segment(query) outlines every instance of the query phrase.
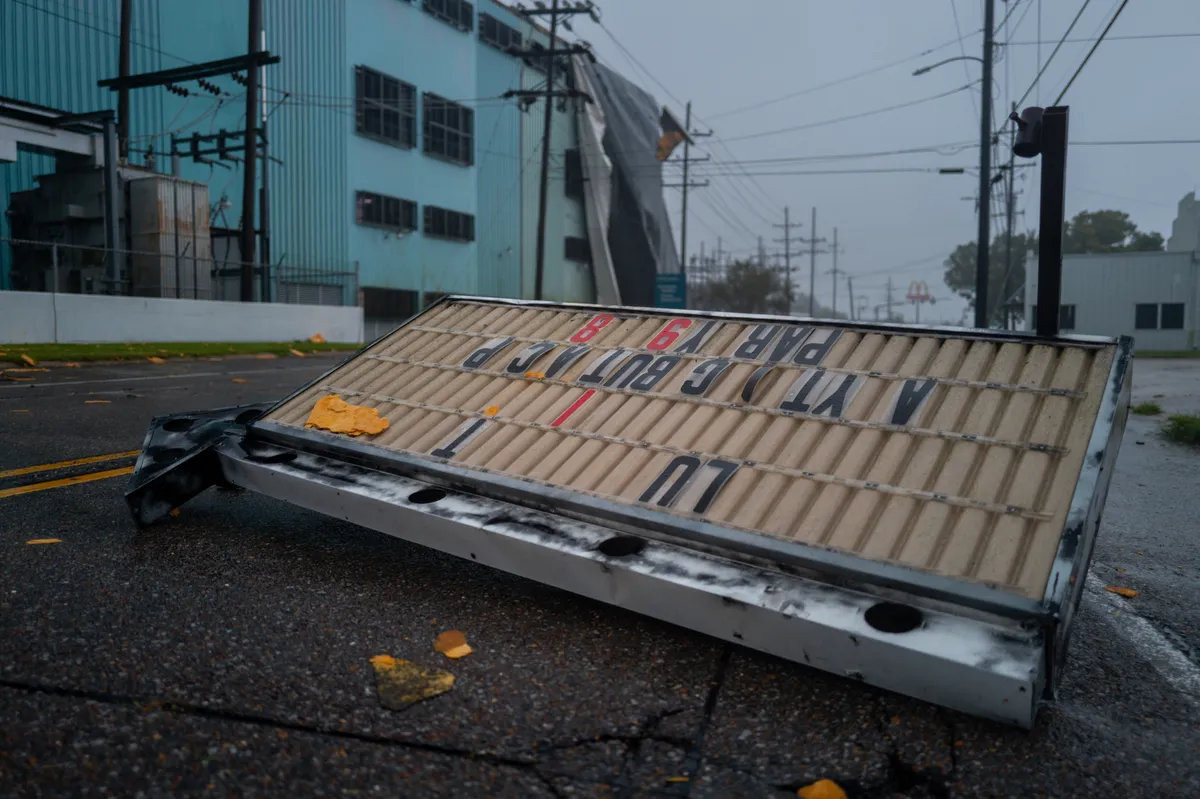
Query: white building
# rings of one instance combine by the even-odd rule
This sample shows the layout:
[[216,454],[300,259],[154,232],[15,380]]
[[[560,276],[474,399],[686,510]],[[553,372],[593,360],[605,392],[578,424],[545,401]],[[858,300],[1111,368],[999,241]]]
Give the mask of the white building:
[[[1193,192],[1182,198],[1166,251],[1065,255],[1063,259],[1063,278],[1060,313],[1062,332],[1111,336],[1128,335],[1134,338],[1136,351],[1176,351],[1200,348],[1200,203]],[[1025,315],[1027,329],[1032,330],[1035,324],[1038,283],[1037,259],[1029,259],[1026,272]]]

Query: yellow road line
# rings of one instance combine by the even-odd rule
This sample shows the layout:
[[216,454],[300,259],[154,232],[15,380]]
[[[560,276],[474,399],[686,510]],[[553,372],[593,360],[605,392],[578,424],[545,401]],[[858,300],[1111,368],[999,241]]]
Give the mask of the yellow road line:
[[24,467],[0,472],[0,479],[34,473],[59,470],[75,466],[112,460],[135,456],[139,454],[139,450],[93,456],[36,466]]
[[35,492],[131,474],[135,468],[130,466],[77,476],[48,481],[7,489],[0,490],[0,499]]

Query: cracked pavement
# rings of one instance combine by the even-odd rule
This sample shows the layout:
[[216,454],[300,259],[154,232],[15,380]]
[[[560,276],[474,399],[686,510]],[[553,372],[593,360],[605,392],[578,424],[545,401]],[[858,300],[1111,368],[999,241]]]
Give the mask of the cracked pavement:
[[[860,797],[1087,796],[1200,796],[1200,699],[1162,658],[1130,636],[1123,611],[1085,591],[1063,690],[1032,732],[1010,729],[830,675],[514,577],[252,494],[210,490],[165,523],[139,532],[127,515],[121,477],[0,499],[0,796],[260,796],[781,797],[825,777]],[[154,415],[278,398],[332,365],[330,359],[231,360],[53,369],[33,385],[0,387],[0,470],[136,449]],[[1154,419],[1130,417],[1092,569],[1103,582],[1130,585],[1143,593],[1128,605],[1194,667],[1200,647],[1200,495],[1195,491],[1200,455],[1159,440]],[[396,713],[378,706],[369,658],[382,653],[450,671],[457,677],[451,692]],[[1167,411],[1200,409],[1200,362],[1137,362],[1134,401],[1160,394]],[[447,628],[464,630],[475,654],[451,662],[432,650],[433,637]],[[26,539],[60,537],[62,544],[27,547]],[[83,405],[93,395],[112,400],[107,405]]]

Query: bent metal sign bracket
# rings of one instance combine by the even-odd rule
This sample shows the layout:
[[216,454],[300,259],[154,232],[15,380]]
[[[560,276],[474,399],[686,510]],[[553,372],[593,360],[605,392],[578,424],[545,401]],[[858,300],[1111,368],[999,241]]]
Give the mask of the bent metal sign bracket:
[[[131,485],[130,502],[139,521],[149,522],[213,481],[232,483],[543,582],[859,680],[1021,726],[1031,726],[1039,702],[1057,683],[1128,407],[1132,343],[1127,339],[1052,338],[959,329],[447,297],[276,405],[155,420]],[[373,420],[369,434],[327,425],[312,412],[330,399]]]

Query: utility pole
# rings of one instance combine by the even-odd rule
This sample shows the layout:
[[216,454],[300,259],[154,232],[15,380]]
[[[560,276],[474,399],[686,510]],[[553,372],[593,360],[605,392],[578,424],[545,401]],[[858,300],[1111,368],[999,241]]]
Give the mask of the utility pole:
[[[271,259],[270,240],[269,169],[270,165],[269,144],[267,124],[266,83],[266,68],[262,66],[261,85],[262,90],[261,113],[262,183],[259,196],[260,214],[260,259],[261,265],[260,302],[271,302],[270,279]],[[266,50],[266,35],[265,30],[261,32],[260,50]]]
[[787,300],[787,314],[792,315],[792,305],[794,301],[791,264],[790,259],[791,252],[790,248],[791,240],[790,231],[793,227],[798,228],[802,227],[802,223],[790,223],[790,209],[785,205],[784,214],[784,223],[780,225],[773,225],[773,227],[782,228],[785,235],[781,238],[773,241],[784,244],[785,280],[785,289]]
[[890,275],[887,280],[887,299],[886,301],[887,317],[885,321],[891,322],[892,318],[892,308],[893,300],[892,302],[893,284]]
[[682,163],[683,167],[683,174],[681,187],[682,193],[681,224],[681,237],[680,258],[681,268],[686,276],[687,266],[688,191],[691,187],[699,188],[709,186],[709,181],[698,182],[694,184],[689,182],[689,166],[692,161],[700,162],[709,160],[708,156],[694,159],[690,157],[690,147],[692,137],[704,137],[713,135],[712,131],[701,133],[692,131],[691,120],[691,100],[686,103],[686,110],[684,128],[685,133],[683,144],[684,151]]
[[815,205],[812,210],[810,233],[810,238],[801,238],[800,241],[809,245],[810,263],[810,284],[808,316],[812,317],[815,313],[815,278],[816,268],[815,263],[816,255],[826,251],[817,249],[818,243],[824,243],[826,239],[816,237],[816,222],[817,210]]
[[991,144],[992,108],[994,0],[984,0],[983,50],[981,116],[979,204],[975,304],[975,328],[985,328],[989,326],[988,302],[990,227]]
[[[1006,247],[1004,279],[1000,288],[1002,295],[1001,301],[1005,306],[1009,305],[1008,284],[1013,266],[1012,253],[1012,241],[1015,203],[1014,188],[1015,156],[1014,148],[1016,128],[1014,124],[1010,139],[1010,154],[1008,166],[1006,201]],[[1006,307],[1005,319],[1005,329],[1012,329],[1011,316]],[[1013,102],[1011,112],[1015,113],[1017,105]]]
[[[130,75],[132,12],[132,0],[121,0],[120,13],[119,55],[118,73],[120,78],[127,79]],[[128,148],[130,116],[129,88],[122,88],[118,94],[118,156],[121,161],[126,161],[128,157]]]
[[847,275],[848,289],[848,293],[850,308],[850,321],[856,321],[855,306],[855,298],[853,290],[853,280],[852,275]]
[[543,92],[511,91],[505,92],[504,97],[544,96],[545,104],[542,138],[541,166],[536,250],[535,299],[543,299],[545,252],[545,242],[553,105],[553,98],[557,96],[587,96],[579,91],[555,92],[554,85],[557,56],[566,54],[585,53],[591,55],[587,48],[577,47],[558,48],[557,35],[559,17],[583,13],[589,14],[596,20],[595,8],[590,2],[573,6],[560,7],[560,0],[553,0],[549,8],[522,9],[520,13],[530,16],[537,15],[550,15],[549,46],[544,50],[510,48],[508,52],[514,56],[546,59],[546,87]]
[[[840,249],[838,242],[838,230],[835,226],[833,234],[833,239],[831,247],[829,251],[832,255],[832,268],[825,273],[832,274],[833,283],[832,290],[832,311],[836,316],[837,306],[837,292],[839,271],[838,266],[837,259]],[[851,313],[853,313],[853,299],[851,299]],[[851,290],[851,298],[854,297]]]
[[[246,70],[246,119],[242,208],[242,223],[240,245],[240,256],[242,261],[240,277],[240,295],[243,302],[253,302],[254,288],[254,270],[256,258],[256,167],[258,144],[258,120],[259,116],[258,99],[259,72],[257,66],[252,66]],[[260,51],[262,24],[262,0],[249,0],[248,33],[248,60]]]

